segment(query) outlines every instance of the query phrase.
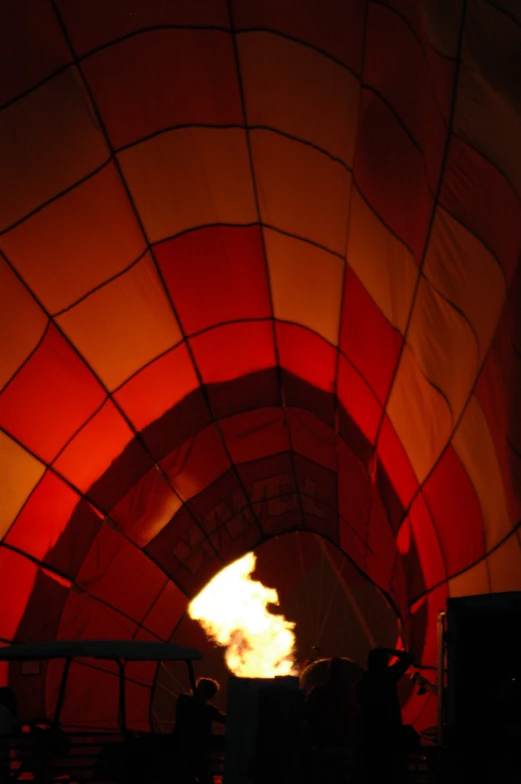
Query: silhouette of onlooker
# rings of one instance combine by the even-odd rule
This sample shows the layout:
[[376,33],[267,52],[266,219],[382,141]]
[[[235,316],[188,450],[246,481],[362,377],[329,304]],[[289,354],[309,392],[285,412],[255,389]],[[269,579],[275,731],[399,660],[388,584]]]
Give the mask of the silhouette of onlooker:
[[217,681],[207,678],[200,678],[197,683],[195,695],[181,694],[178,699],[176,707],[176,719],[174,732],[179,758],[188,777],[195,778],[202,784],[211,784],[212,780],[211,752],[212,722],[226,723],[226,715],[210,702],[219,691],[219,685]]
[[0,687],[0,782],[8,782],[10,775],[10,735],[15,731],[19,730],[20,726],[19,724],[16,698],[14,692],[9,686]]
[[359,713],[354,688],[348,683],[344,673],[342,659],[334,658],[329,662],[327,683],[316,685],[309,693],[306,704],[306,713],[308,736],[311,743],[321,746],[341,747],[355,744],[358,740],[359,720]]
[[[411,653],[392,649],[378,648],[370,651],[367,662],[367,670],[357,685],[356,691],[362,719],[362,750],[366,765],[371,778],[393,774],[398,778],[401,774],[404,742],[405,737],[397,688],[398,681],[415,660]],[[397,661],[389,667],[390,657],[396,657]]]

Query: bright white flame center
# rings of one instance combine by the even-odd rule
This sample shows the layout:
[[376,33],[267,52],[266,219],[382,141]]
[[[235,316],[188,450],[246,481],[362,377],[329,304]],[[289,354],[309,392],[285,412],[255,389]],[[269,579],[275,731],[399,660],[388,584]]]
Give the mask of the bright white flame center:
[[226,647],[225,660],[230,671],[239,677],[272,677],[293,674],[295,667],[294,656],[295,636],[293,632],[295,624],[287,620],[281,615],[272,615],[267,608],[268,604],[278,605],[279,601],[277,591],[251,579],[251,574],[255,568],[256,558],[252,552],[226,567],[211,580],[199,595],[193,599],[188,608],[189,616],[201,624],[210,638],[219,644]]

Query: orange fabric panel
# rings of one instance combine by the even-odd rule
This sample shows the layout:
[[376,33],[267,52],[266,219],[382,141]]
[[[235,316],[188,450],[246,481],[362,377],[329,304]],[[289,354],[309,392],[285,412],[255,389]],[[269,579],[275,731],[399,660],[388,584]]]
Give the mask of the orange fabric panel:
[[130,539],[140,547],[144,548],[169,522],[181,506],[182,501],[171,487],[167,479],[155,466],[134,484],[128,492],[113,508],[110,513],[110,518],[118,524],[124,532],[126,537]]
[[114,397],[138,431],[157,419],[200,385],[186,344],[182,343],[137,372],[114,393]]
[[484,594],[490,592],[490,578],[486,559],[483,560],[461,574],[449,580],[448,585],[449,595],[452,597],[465,596],[477,594]]
[[382,222],[360,194],[355,186],[352,195],[349,228],[347,258],[348,263],[387,320],[403,334],[405,330],[418,274],[418,270],[411,253],[407,248]]
[[215,328],[189,340],[196,364],[200,372],[204,383],[216,383],[239,377],[275,365],[275,358],[272,323],[267,322],[239,322]]
[[[521,191],[521,166],[518,141],[521,133],[520,98],[519,84],[514,75],[518,73],[518,53],[521,48],[521,28],[486,2],[471,4],[466,16],[459,81],[458,99],[454,119],[454,131],[463,141],[467,142],[501,170],[516,188],[518,195]],[[501,40],[501,56],[498,56],[498,44]]]
[[8,640],[15,641],[18,626],[25,610],[36,580],[38,569],[37,565],[15,552],[10,551],[5,546],[0,546],[0,591],[3,597],[9,597],[9,600],[0,602],[0,637]]
[[[55,460],[53,466],[56,471],[71,482],[80,490],[85,493],[90,487],[106,470],[121,453],[134,436],[132,431],[112,402],[107,400],[100,409],[83,427],[73,438]],[[104,448],[99,448],[102,443]]]
[[337,393],[340,401],[368,439],[373,444],[381,415],[381,407],[375,395],[359,372],[344,357],[340,355],[337,378]]
[[120,276],[106,284],[57,318],[59,324],[82,354],[107,388],[113,390],[140,368],[181,341],[181,332],[170,303],[156,269],[148,254],[144,259]]
[[402,344],[402,337],[397,330],[392,328],[363,287],[355,274],[348,268],[346,274],[343,293],[340,347],[343,353],[367,381],[382,405],[386,402],[387,396]]
[[389,400],[387,410],[389,418],[407,454],[419,482],[422,483],[451,437],[453,423],[450,410],[445,400],[438,390],[426,379],[410,349],[406,346],[402,354],[400,363]]
[[[444,210],[438,208],[424,267],[424,274],[440,294],[465,315],[477,336],[480,361],[484,357],[495,331],[505,299],[506,291],[504,275],[497,261],[482,243],[459,222]],[[459,368],[462,357],[462,351],[456,359]],[[440,327],[437,326],[437,333],[443,340]],[[454,337],[446,344],[453,346]]]
[[419,285],[407,338],[408,344],[424,376],[435,388],[441,392],[448,403],[454,421],[457,420],[469,396],[479,369],[479,357],[476,339],[469,325],[456,308],[446,301],[426,279],[422,278]]
[[118,148],[134,143],[139,139],[173,126],[198,124],[209,125],[238,125],[243,123],[243,116],[236,67],[233,41],[229,33],[214,30],[156,29],[126,39],[89,57],[82,66],[105,124],[113,146]]
[[28,89],[71,61],[72,57],[52,8],[45,0],[5,0],[2,5],[2,26],[0,32],[0,72],[10,77],[3,79],[0,88],[0,105]]
[[115,166],[110,164],[97,174],[44,208],[0,238],[0,244],[24,279],[50,313],[55,313],[69,306],[92,290],[120,272],[142,254],[145,248],[145,242]]
[[481,509],[483,519],[485,540],[487,552],[511,531],[512,526],[506,502],[503,478],[488,424],[476,397],[472,396],[461,421],[452,439],[452,444],[474,487]]
[[120,153],[118,157],[150,241],[155,242],[199,226],[220,223],[250,224],[257,220],[245,134],[243,130],[227,129],[191,128],[167,132]]
[[293,0],[280,0],[276,3],[245,3],[240,0],[232,0],[234,26],[240,29],[249,28],[262,28],[274,30],[300,40],[322,51],[343,63],[356,73],[360,71],[362,63],[362,46],[365,8],[363,0],[315,0],[299,5],[297,14]]
[[91,595],[104,601],[136,621],[141,621],[147,613],[160,592],[164,583],[164,574],[139,548],[129,542],[114,529],[105,524],[101,528],[76,578],[76,584]]
[[311,143],[348,165],[352,165],[357,122],[359,82],[352,74],[335,62],[308,47],[265,31],[238,35],[239,56],[245,97],[248,126],[268,126]]
[[170,241],[161,243],[153,249],[185,334],[189,335],[220,323],[234,320],[264,318],[271,316],[270,298],[261,230],[258,226],[215,226],[188,232]]
[[178,25],[183,26],[201,25],[225,27],[229,25],[227,6],[225,0],[198,0],[197,5],[190,0],[178,0],[174,3],[166,3],[162,0],[147,0],[146,4],[138,0],[111,0],[109,5],[103,0],[58,0],[57,5],[74,44],[76,51],[80,54],[113,40],[147,28]]
[[54,546],[65,529],[80,498],[77,493],[51,471],[47,470],[43,477],[26,502],[15,523],[7,534],[6,542],[31,555],[40,561],[45,562],[46,556]]
[[338,345],[342,288],[345,263],[338,257],[310,244],[274,231],[266,229],[264,233],[274,312],[275,318],[305,326],[317,333],[331,344]]
[[92,119],[93,108],[74,68],[70,68],[32,92],[3,111],[3,121],[0,127],[0,174],[2,182],[2,190],[0,198],[0,229],[4,229],[22,218],[39,206],[90,173],[108,159],[108,152],[102,137]]
[[37,350],[0,396],[0,425],[45,460],[51,460],[75,432],[101,404],[105,397],[105,392],[83,362],[55,328],[51,327]]
[[297,376],[326,391],[332,391],[334,387],[334,381],[336,368],[337,350],[328,344],[321,338],[305,329],[291,324],[285,324],[276,322],[276,336],[279,354],[279,361],[281,366]]
[[0,431],[0,496],[3,502],[0,506],[0,541],[4,536],[28,497],[43,475],[45,466],[4,433]]
[[399,122],[381,98],[365,88],[362,95],[357,147],[355,155],[354,174],[359,190],[384,223],[412,250],[416,263],[420,262],[427,235],[433,204],[427,181],[423,156],[415,146]]
[[0,358],[0,390],[8,382],[38,344],[44,333],[48,320],[46,315],[23,284],[5,261],[0,257],[0,345],[2,346]]
[[289,442],[284,412],[277,408],[265,408],[239,414],[220,421],[219,425],[232,460],[236,464],[247,462],[289,450]]
[[168,477],[175,491],[181,499],[185,501],[196,496],[230,468],[230,461],[224,447],[220,434],[215,426],[210,426],[201,431],[195,438],[191,439],[161,461],[161,467]]
[[333,161],[313,148],[266,130],[255,130],[250,132],[251,143],[262,221],[273,227],[315,242],[334,252],[344,255],[351,180],[351,174],[340,164]]
[[496,592],[520,591],[521,587],[521,547],[519,537],[519,533],[511,534],[511,536],[487,557],[491,591]]

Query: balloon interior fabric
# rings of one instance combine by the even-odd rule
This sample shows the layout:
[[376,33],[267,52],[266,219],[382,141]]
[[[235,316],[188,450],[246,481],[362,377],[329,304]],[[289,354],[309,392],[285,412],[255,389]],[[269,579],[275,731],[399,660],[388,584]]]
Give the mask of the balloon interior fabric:
[[[333,544],[384,594],[400,620],[400,633],[423,667],[436,665],[436,617],[448,596],[521,589],[519,528],[521,467],[519,284],[521,159],[520,6],[512,0],[301,0],[6,0],[1,8],[0,159],[0,589],[1,642],[116,638],[184,643],[181,623],[188,602],[221,567],[277,536],[290,579],[299,555],[285,531],[306,531]],[[68,707],[83,721],[96,720],[103,699],[117,690],[115,672],[74,663]],[[129,722],[147,727],[158,671],[151,663],[127,664]],[[43,663],[39,677],[26,678],[13,666],[1,671],[3,680],[51,713],[59,676]],[[409,695],[406,715],[419,726],[433,721],[428,698]]]

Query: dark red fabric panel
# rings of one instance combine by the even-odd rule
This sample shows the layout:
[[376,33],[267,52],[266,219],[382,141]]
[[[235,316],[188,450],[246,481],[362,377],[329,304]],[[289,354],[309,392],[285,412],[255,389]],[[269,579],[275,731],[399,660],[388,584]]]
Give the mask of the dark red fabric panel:
[[312,414],[304,410],[298,410],[290,407],[287,411],[287,421],[290,433],[292,450],[296,453],[332,471],[336,471],[338,459],[336,449],[336,439],[333,431]]
[[387,416],[385,415],[378,444],[378,455],[400,501],[404,508],[408,505],[418,487],[418,483],[412,467],[403,447]]
[[[423,493],[419,493],[411,508],[409,519],[414,542],[417,549],[420,569],[415,565],[425,587],[429,588],[447,579],[447,563],[448,553],[444,546],[445,542],[441,538],[436,527],[437,522],[425,500]],[[410,598],[414,599],[415,594],[411,592]],[[418,593],[422,592],[418,586]]]
[[284,413],[280,408],[267,408],[239,414],[220,421],[220,427],[232,461],[236,464],[247,462],[289,450],[289,442]]
[[418,264],[421,260],[433,207],[433,200],[430,194],[426,177],[424,157],[415,146],[397,119],[378,96],[365,89],[362,95],[357,147],[355,157],[354,172],[359,190],[377,214],[391,230],[411,248]]
[[45,562],[58,571],[73,579],[82,565],[85,554],[94,540],[104,517],[92,507],[90,503],[82,499],[76,506],[64,530],[46,556]]
[[375,88],[391,106],[424,153],[431,189],[436,190],[447,132],[446,124],[438,107],[428,63],[421,45],[408,26],[396,13],[379,4],[369,4],[364,79],[365,83]]
[[311,530],[321,534],[337,544],[338,540],[338,494],[336,473],[307,459],[299,454],[294,454],[294,460],[296,480],[301,499],[302,510],[306,527]]
[[304,328],[296,325],[276,322],[276,334],[280,365],[291,373],[328,392],[333,392],[336,366],[336,349],[327,343],[324,339]]
[[83,63],[83,69],[103,118],[113,146],[119,148],[169,127],[194,124],[215,125],[241,124],[242,110],[234,56],[233,43],[229,34],[221,31],[164,29],[153,31],[129,38],[90,57]]
[[234,25],[239,29],[258,28],[278,31],[282,33],[301,40],[336,58],[357,73],[361,71],[365,4],[363,0],[309,0],[305,3],[299,4],[297,15],[292,0],[279,0],[275,3],[245,3],[240,0],[233,0]]
[[378,308],[353,271],[348,268],[346,276],[344,291],[340,348],[366,381],[381,403],[385,403],[402,343],[402,335],[392,327]]
[[514,189],[496,167],[457,137],[453,136],[449,147],[442,189],[440,195],[440,203],[470,231],[483,241],[486,246],[493,252],[503,268],[507,281],[511,281],[518,263],[521,247],[521,234],[518,227],[521,223],[521,205]]
[[240,476],[248,491],[255,515],[259,521],[263,531],[267,535],[274,535],[285,529],[306,527],[295,484],[294,467],[294,460],[289,453],[283,453],[269,458],[238,466]]
[[68,440],[95,411],[102,403],[106,395],[102,387],[82,360],[52,324],[39,347],[8,385],[0,397],[0,426],[46,461],[51,461]]
[[337,378],[337,394],[343,406],[369,441],[374,444],[382,409],[374,393],[369,387],[367,382],[345,357],[340,354]]
[[[286,406],[292,406],[308,410],[328,425],[333,426],[335,419],[335,400],[333,395],[329,392],[314,386],[293,373],[287,371],[282,368],[280,376],[282,383],[282,390],[283,400]],[[303,362],[306,362],[304,351],[299,359]]]
[[230,460],[226,451],[221,434],[215,425],[210,425],[181,446],[174,450],[161,461],[161,468],[169,479],[172,485],[184,501],[190,498],[204,490],[230,468]]
[[357,533],[362,540],[366,542],[367,534],[367,523],[370,511],[370,499],[375,490],[371,484],[366,468],[348,446],[341,439],[338,443],[338,501],[339,511],[342,517]]
[[185,333],[189,335],[220,323],[236,320],[268,318],[271,314],[269,294],[260,227],[216,226],[195,230],[155,246],[156,257]]
[[[454,574],[469,566],[484,555],[483,522],[478,500],[470,480],[453,448],[449,446],[425,485],[423,491],[434,521],[444,553],[448,575]],[[431,576],[434,583],[444,577],[435,574]]]

